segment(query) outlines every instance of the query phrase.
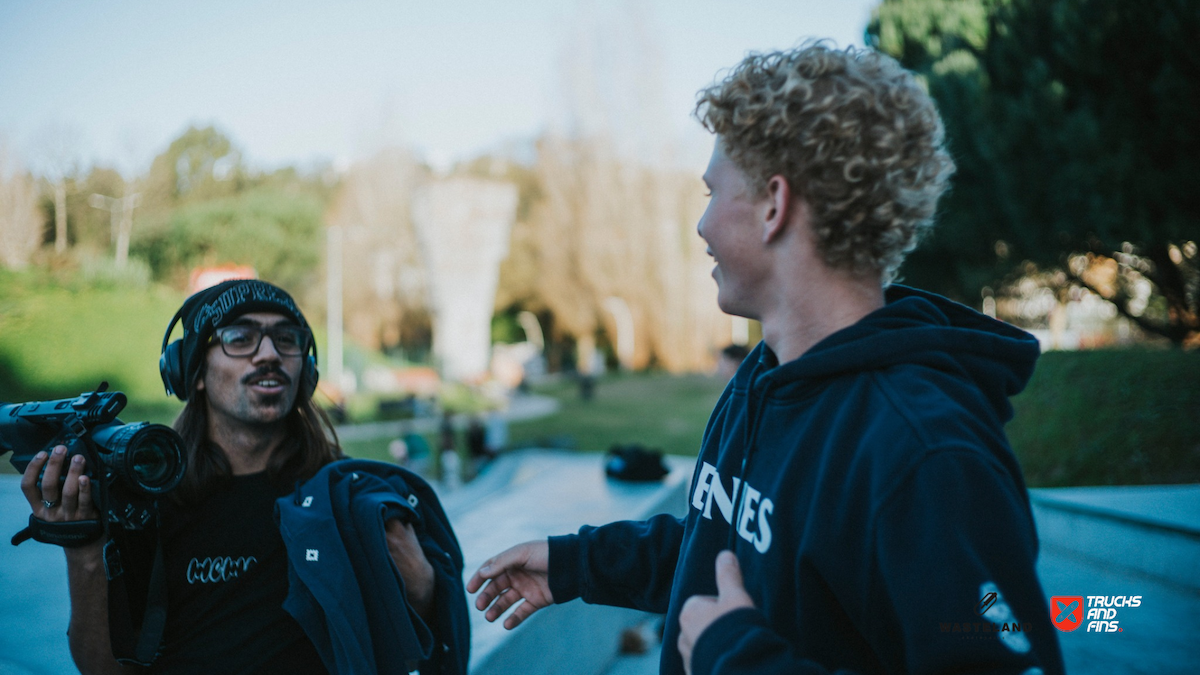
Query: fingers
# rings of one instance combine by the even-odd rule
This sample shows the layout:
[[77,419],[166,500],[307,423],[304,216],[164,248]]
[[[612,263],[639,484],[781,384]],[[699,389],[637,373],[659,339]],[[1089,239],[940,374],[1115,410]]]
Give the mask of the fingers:
[[488,607],[491,603],[505,591],[511,589],[511,580],[507,574],[502,574],[491,581],[483,587],[475,602],[476,608],[482,611]]
[[523,599],[522,593],[511,587],[499,591],[494,602],[486,610],[485,617],[489,622],[493,622],[502,615],[515,604]]
[[54,448],[44,470],[41,480],[41,500],[52,502],[57,502],[61,496],[59,482],[66,454],[66,446],[59,445]]
[[719,554],[716,563],[716,578],[718,590],[718,597],[722,605],[731,609],[743,607],[754,607],[755,603],[746,588],[743,575],[736,555],[731,551],[726,550]]
[[47,452],[38,452],[31,460],[24,471],[20,484],[22,492],[32,508],[36,509],[41,506],[42,494],[37,484],[39,476],[48,458]]
[[[35,516],[43,520],[52,521],[83,520],[97,517],[91,490],[90,478],[86,474],[86,462],[83,456],[75,455],[67,462],[67,449],[61,445],[55,447],[51,453],[40,452],[31,459],[22,476],[21,489]],[[64,472],[65,463],[65,475],[60,486],[60,477]],[[54,506],[47,507],[44,502],[50,502]]]
[[93,503],[90,479],[87,475],[83,475],[78,478],[79,490],[78,508],[77,513],[81,519],[92,519],[98,517],[98,513]]
[[474,594],[487,580],[494,579],[507,572],[510,568],[522,566],[527,556],[523,551],[527,544],[521,544],[510,548],[487,560],[472,576],[467,585],[467,591]]
[[733,593],[744,593],[744,582],[738,561],[733,551],[725,550],[719,553],[716,559],[716,567],[715,572],[718,595],[723,596]]
[[691,673],[691,655],[696,639],[712,620],[710,616],[716,608],[718,600],[716,596],[706,596],[696,595],[687,599],[681,609],[679,620],[680,624],[680,631],[676,645],[684,665],[685,673]]
[[503,625],[508,630],[514,629],[535,612],[543,607],[532,602],[526,598],[510,615],[505,621]]
[[524,543],[510,548],[488,560],[472,575],[467,584],[468,592],[479,594],[475,602],[476,609],[485,612],[485,619],[492,623],[512,608],[503,625],[508,629],[514,628],[535,612],[552,603],[547,577],[549,552],[548,541],[539,540]]
[[80,487],[78,481],[84,470],[84,458],[80,455],[76,455],[71,458],[66,479],[62,487],[61,502],[59,506],[63,515],[74,516],[77,512]]

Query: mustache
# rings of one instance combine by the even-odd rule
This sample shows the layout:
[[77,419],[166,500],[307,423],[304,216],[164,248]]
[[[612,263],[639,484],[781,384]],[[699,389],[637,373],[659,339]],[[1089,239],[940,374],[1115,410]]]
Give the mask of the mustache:
[[242,378],[241,382],[248,385],[255,380],[263,378],[269,375],[286,385],[292,384],[292,380],[282,369],[276,366],[263,366],[248,374]]

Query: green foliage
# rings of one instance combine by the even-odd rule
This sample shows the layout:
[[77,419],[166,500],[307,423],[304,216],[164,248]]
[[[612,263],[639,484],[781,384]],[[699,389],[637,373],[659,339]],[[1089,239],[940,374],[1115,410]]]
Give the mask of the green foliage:
[[514,305],[494,314],[491,321],[491,343],[510,344],[526,341],[526,335],[517,318],[521,308]]
[[114,389],[124,391],[131,400],[131,413],[152,414],[159,420],[172,417],[177,407],[165,397],[156,362],[166,322],[182,302],[182,296],[161,287],[130,288],[117,285],[88,286],[76,280],[61,281],[34,273],[0,272],[0,400],[17,401],[62,398],[95,388],[103,379]]
[[[1073,273],[1065,260],[1070,254],[1088,252],[1111,257],[1127,242],[1151,263],[1144,272],[1168,306],[1161,323],[1131,315],[1142,327],[1181,342],[1190,331],[1200,330],[1200,258],[1184,243],[1200,239],[1200,195],[1193,187],[1200,170],[1200,107],[1200,69],[1191,42],[1200,29],[1200,4],[1180,0],[884,0],[868,29],[870,42],[924,77],[941,111],[958,170],[953,189],[944,202],[942,222],[930,241],[913,255],[902,271],[909,281],[965,299],[978,298],[979,287],[993,283],[1023,260]],[[1119,309],[1128,312],[1121,297],[1116,298]]]
[[213,127],[199,128],[191,127],[175,139],[166,150],[153,160],[147,181],[147,191],[151,198],[148,205],[152,211],[165,210],[182,203],[229,196],[244,187],[246,177],[239,154],[228,137]]
[[163,227],[140,234],[130,250],[148,261],[157,278],[177,281],[195,266],[234,263],[254,266],[261,278],[290,289],[302,288],[309,282],[319,262],[322,242],[321,204],[314,198],[304,195],[290,195],[270,190],[257,190],[228,197],[192,204],[179,208]]
[[1012,400],[1016,414],[1006,430],[1030,486],[1060,486],[1200,482],[1200,386],[1200,353],[1175,350],[1108,350],[1085,352],[1051,352],[1042,356],[1026,391]]

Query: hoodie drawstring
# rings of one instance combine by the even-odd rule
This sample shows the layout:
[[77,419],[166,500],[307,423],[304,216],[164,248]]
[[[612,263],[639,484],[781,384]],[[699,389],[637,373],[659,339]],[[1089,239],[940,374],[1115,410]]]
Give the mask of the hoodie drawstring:
[[761,359],[750,372],[747,400],[747,425],[743,434],[744,450],[738,480],[735,486],[736,501],[728,539],[728,550],[736,552],[737,529],[745,503],[745,477],[756,440],[763,411],[766,406],[761,404],[769,395],[776,382],[770,377],[765,377],[761,396],[755,397],[757,373],[762,366]]

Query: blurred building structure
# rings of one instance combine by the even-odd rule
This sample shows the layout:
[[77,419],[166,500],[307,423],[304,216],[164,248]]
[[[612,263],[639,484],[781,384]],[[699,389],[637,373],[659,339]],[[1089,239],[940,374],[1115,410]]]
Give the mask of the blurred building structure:
[[432,182],[422,187],[413,201],[413,216],[426,272],[433,318],[433,351],[445,377],[455,380],[481,379],[488,372],[491,340],[491,322],[494,311],[500,264],[508,251],[509,237],[517,205],[518,196],[516,187],[508,183],[461,177]]

